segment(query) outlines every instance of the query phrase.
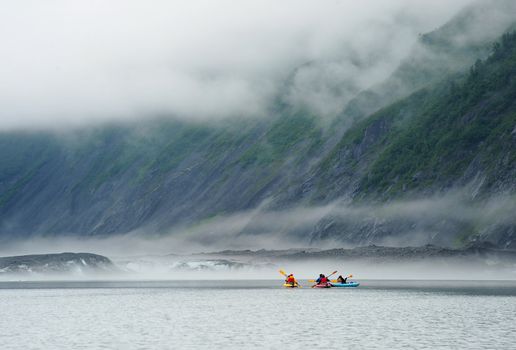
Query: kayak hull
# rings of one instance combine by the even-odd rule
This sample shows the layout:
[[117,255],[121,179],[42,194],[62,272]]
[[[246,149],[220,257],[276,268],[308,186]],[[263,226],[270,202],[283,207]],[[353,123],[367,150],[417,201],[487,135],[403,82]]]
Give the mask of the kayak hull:
[[283,287],[288,288],[298,288],[299,286],[297,284],[295,285],[285,283],[284,285],[283,283]]
[[317,284],[312,287],[314,288],[331,288],[332,286],[332,285],[328,283],[329,284]]
[[341,283],[332,283],[332,287],[343,288],[352,288],[357,287],[361,284],[357,282],[350,282],[348,283],[343,284]]

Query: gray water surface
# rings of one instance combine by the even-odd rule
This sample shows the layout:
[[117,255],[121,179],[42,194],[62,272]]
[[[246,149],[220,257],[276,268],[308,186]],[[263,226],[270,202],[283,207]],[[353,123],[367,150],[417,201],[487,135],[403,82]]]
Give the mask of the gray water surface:
[[0,349],[7,349],[279,349],[321,348],[332,349],[352,348],[384,349],[389,348],[430,349],[516,349],[516,282],[486,281],[457,282],[451,281],[362,281],[362,286],[356,289],[328,289],[320,290],[305,288],[294,290],[280,288],[277,281],[187,281],[132,282],[0,282]]

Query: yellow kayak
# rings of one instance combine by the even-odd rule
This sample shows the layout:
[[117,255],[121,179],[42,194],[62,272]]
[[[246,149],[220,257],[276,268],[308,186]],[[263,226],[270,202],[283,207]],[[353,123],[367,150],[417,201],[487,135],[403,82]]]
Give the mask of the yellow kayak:
[[282,287],[289,288],[297,288],[300,286],[297,284],[293,285],[289,283],[288,284],[286,283],[282,285],[284,286]]

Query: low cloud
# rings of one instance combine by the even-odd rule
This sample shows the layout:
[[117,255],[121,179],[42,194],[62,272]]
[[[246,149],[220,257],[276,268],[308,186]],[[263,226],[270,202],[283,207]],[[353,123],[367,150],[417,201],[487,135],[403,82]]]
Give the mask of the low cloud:
[[[448,224],[467,228],[467,234],[479,234],[488,233],[495,227],[515,227],[516,197],[511,195],[494,197],[480,201],[473,201],[462,191],[455,191],[444,195],[422,199],[404,200],[366,205],[353,205],[336,202],[323,206],[299,207],[278,211],[270,211],[263,207],[252,210],[214,218],[193,226],[172,228],[166,235],[151,234],[145,228],[131,233],[104,237],[51,236],[4,242],[0,245],[0,255],[32,254],[39,253],[56,253],[66,251],[79,251],[90,252],[112,256],[122,256],[142,254],[166,254],[171,253],[182,254],[230,249],[284,249],[310,247],[323,248],[352,247],[358,245],[376,244],[390,246],[416,246],[433,243],[455,242],[457,232],[448,231]],[[351,231],[342,230],[336,235],[314,238],[314,229],[331,222],[343,224]],[[382,225],[401,222],[403,226],[401,232],[392,232],[386,236],[370,236]],[[368,232],[360,232],[360,236],[366,239],[360,243],[352,242],[347,235],[353,230],[364,229]],[[435,234],[444,235],[439,242],[435,240]]]
[[226,0],[162,1],[145,2],[129,0],[69,2],[64,0],[36,1],[25,0],[4,4],[0,16],[0,130],[67,125],[79,125],[110,120],[126,120],[166,114],[184,118],[220,118],[228,116],[258,116],[265,113],[274,96],[283,95],[291,104],[308,107],[320,115],[334,115],[355,92],[381,81],[388,76],[417,40],[417,34],[434,29],[445,22],[472,0],[447,1],[371,0],[358,2],[354,1],[232,1]]

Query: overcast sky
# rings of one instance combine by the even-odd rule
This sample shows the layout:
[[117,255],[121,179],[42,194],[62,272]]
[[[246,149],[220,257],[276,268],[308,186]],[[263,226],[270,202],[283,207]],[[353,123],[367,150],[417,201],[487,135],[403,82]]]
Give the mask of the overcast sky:
[[[420,33],[432,30],[444,23],[471,0],[360,0],[309,0],[216,0],[163,1],[101,0],[75,1],[65,0],[3,1],[0,19],[0,129],[82,124],[113,119],[145,118],[160,113],[174,114],[184,118],[221,118],[227,116],[261,115],[273,95],[282,92],[293,103],[305,103],[321,114],[333,114],[347,90],[336,92],[336,87],[350,85],[356,88],[365,88],[385,78],[407,54]],[[283,84],[289,76],[295,87],[286,92]]]

